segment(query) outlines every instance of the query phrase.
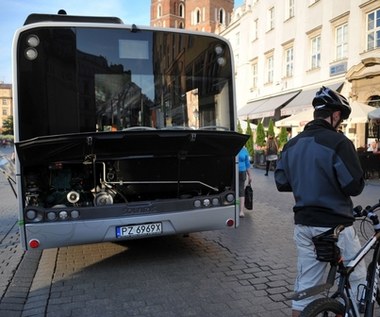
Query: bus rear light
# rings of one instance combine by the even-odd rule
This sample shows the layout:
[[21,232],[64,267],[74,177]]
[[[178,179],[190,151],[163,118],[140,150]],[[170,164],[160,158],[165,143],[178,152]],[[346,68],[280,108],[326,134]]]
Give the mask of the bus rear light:
[[27,41],[28,46],[33,47],[37,47],[39,45],[40,41],[39,37],[36,35],[32,34],[28,36]]
[[57,218],[57,216],[55,212],[48,212],[47,215],[47,219],[51,221],[56,220]]
[[235,200],[235,196],[231,193],[230,193],[225,196],[227,197],[225,197],[227,202],[230,203],[231,203]]
[[70,215],[72,219],[76,219],[79,218],[79,214],[80,215],[78,210],[72,210],[70,214]]
[[227,227],[233,227],[235,222],[234,221],[233,219],[228,219],[226,222]]
[[30,60],[31,61],[37,58],[38,54],[37,50],[34,48],[27,48],[25,51],[25,55],[26,59]]
[[217,206],[220,205],[219,199],[217,198],[213,198],[212,200],[212,204],[213,206]]
[[195,200],[193,204],[195,208],[197,208],[201,207],[202,204],[200,200]]
[[210,199],[204,199],[203,201],[203,205],[206,207],[209,207],[211,203]]
[[35,239],[33,239],[29,241],[29,244],[30,248],[38,248],[40,244],[39,240]]
[[31,209],[29,209],[25,211],[25,217],[28,221],[33,222],[38,222],[43,220],[43,213],[36,211],[38,210]]
[[62,220],[66,220],[68,217],[68,212],[64,210],[62,211],[60,211],[58,215],[59,219]]

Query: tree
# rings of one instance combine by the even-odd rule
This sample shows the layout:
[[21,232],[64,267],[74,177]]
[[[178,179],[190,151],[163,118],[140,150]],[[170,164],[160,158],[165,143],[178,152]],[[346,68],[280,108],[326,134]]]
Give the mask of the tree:
[[279,142],[279,148],[282,149],[283,147],[287,142],[288,138],[288,134],[286,128],[287,127],[282,127],[280,131],[278,142]]
[[270,135],[275,136],[274,129],[274,123],[271,117],[268,124],[268,136]]
[[260,146],[260,147],[264,146],[265,142],[265,133],[264,128],[262,122],[259,122],[257,126],[256,135],[256,145]]
[[249,121],[247,121],[247,125],[246,134],[249,135],[249,138],[246,143],[246,146],[249,154],[252,156],[254,155],[253,140],[253,136],[251,126]]
[[12,135],[14,134],[13,127],[13,116],[9,116],[7,119],[3,120],[2,134],[5,135]]
[[237,132],[243,134],[243,130],[241,126],[239,119],[237,122]]

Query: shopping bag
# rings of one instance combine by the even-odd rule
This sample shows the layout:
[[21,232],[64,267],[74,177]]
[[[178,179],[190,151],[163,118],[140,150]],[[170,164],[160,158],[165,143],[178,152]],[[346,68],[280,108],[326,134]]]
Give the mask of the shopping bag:
[[248,210],[252,210],[253,206],[253,190],[250,183],[245,187],[245,194],[244,207]]

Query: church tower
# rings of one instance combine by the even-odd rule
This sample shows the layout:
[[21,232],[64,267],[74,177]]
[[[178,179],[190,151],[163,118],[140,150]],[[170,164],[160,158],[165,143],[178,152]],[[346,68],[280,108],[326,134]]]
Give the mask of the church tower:
[[204,31],[214,33],[216,29],[227,26],[229,24],[234,5],[234,0],[151,0],[151,14],[150,25],[160,27],[183,28],[191,30]]

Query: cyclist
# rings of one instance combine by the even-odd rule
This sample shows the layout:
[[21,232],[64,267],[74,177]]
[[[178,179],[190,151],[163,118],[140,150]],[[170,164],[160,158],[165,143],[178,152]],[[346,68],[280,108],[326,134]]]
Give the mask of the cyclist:
[[[299,291],[322,283],[323,277],[328,263],[317,261],[311,238],[337,225],[342,224],[346,226],[340,236],[338,245],[341,249],[343,258],[352,258],[360,247],[360,242],[353,228],[353,204],[350,196],[360,195],[364,187],[363,173],[354,147],[351,141],[342,134],[337,132],[342,121],[348,118],[351,112],[351,108],[346,98],[337,92],[327,87],[322,87],[316,94],[312,102],[314,109],[314,119],[306,125],[303,132],[288,141],[283,150],[275,172],[275,180],[278,191],[292,191],[295,199],[295,204],[293,208],[295,225],[294,236],[298,254],[297,265],[297,275],[294,288]],[[363,260],[351,276],[351,285],[355,295],[359,284],[365,283],[366,267]],[[316,298],[311,297],[303,300],[292,302],[292,317],[298,316],[307,304]]]

